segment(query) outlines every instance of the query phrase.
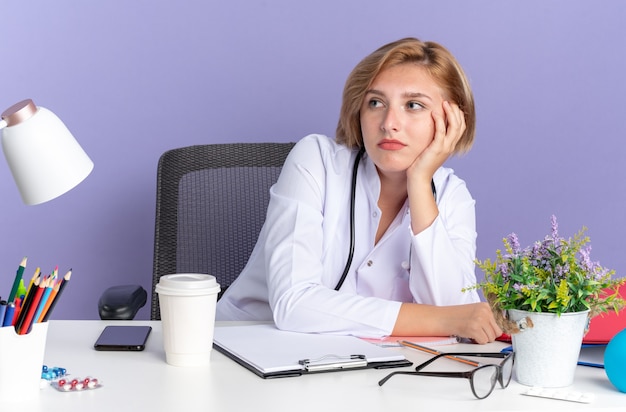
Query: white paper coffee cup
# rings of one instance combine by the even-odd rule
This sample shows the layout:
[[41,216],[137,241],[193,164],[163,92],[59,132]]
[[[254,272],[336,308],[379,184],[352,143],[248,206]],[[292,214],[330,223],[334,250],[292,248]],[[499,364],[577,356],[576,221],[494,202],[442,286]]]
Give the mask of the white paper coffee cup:
[[188,273],[161,276],[155,290],[159,296],[159,303],[162,323],[164,347],[167,363],[176,366],[200,366],[207,365],[210,361],[214,331],[217,295],[220,291],[220,287],[214,276],[204,274]]

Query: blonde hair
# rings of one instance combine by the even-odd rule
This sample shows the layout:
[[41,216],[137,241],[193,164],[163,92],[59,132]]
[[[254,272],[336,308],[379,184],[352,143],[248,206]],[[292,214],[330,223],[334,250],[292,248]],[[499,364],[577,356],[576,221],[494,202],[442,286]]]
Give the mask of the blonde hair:
[[442,90],[446,99],[457,104],[464,113],[466,125],[466,129],[456,146],[454,153],[459,154],[469,151],[473,143],[476,124],[474,99],[468,80],[461,66],[450,52],[442,46],[433,42],[423,42],[415,38],[404,38],[381,47],[363,59],[352,71],[348,77],[344,88],[339,120],[336,132],[336,141],[351,148],[364,146],[360,123],[360,111],[365,94],[378,74],[385,69],[396,65],[408,63],[417,64],[425,68]]

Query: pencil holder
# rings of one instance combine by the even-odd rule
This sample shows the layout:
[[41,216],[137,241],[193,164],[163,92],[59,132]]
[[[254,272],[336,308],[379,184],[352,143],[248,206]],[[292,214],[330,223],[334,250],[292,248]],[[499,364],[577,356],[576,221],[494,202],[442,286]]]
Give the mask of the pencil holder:
[[18,335],[13,326],[0,327],[0,402],[7,402],[19,404],[27,403],[39,396],[41,375],[44,357],[48,326],[47,322],[34,324],[29,334]]

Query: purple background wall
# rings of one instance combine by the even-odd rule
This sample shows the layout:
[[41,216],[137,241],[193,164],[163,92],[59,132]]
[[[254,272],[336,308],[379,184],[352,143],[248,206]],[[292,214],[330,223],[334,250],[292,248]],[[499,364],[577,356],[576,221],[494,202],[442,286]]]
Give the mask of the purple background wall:
[[[58,264],[62,273],[73,267],[74,275],[52,318],[61,319],[97,319],[96,302],[102,290],[117,283],[141,283],[149,290],[151,277],[156,165],[161,152],[179,146],[215,142],[294,141],[311,132],[334,134],[343,83],[351,68],[364,56],[385,42],[409,35],[446,44],[464,66],[474,88],[478,112],[478,135],[472,152],[449,163],[466,182],[477,201],[480,258],[493,257],[503,237],[514,230],[525,245],[548,234],[550,214],[558,215],[562,234],[571,235],[585,224],[594,246],[593,258],[625,275],[626,255],[623,250],[626,201],[624,186],[626,59],[624,50],[626,35],[626,1],[528,0],[523,2],[394,0],[379,2],[358,0],[299,2],[287,0],[176,1],[153,0],[84,2],[76,0],[3,2],[0,21],[0,111],[27,97],[59,114],[97,165],[86,182],[57,200],[38,206],[23,206],[4,160],[0,161],[0,295],[7,295],[18,264],[24,255],[29,256],[28,278],[38,266],[48,273]],[[55,167],[54,159],[40,167]],[[149,317],[146,307],[138,317]]]

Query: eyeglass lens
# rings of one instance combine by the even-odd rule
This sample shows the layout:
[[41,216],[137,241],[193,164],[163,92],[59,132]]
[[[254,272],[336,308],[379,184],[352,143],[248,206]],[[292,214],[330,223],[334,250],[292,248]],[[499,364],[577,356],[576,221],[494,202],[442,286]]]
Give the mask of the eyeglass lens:
[[508,355],[499,366],[495,365],[485,365],[474,370],[470,381],[474,394],[477,398],[482,399],[486,397],[491,393],[495,386],[496,380],[499,380],[501,387],[506,388],[509,384],[512,377],[513,363],[513,357]]
[[513,355],[505,358],[501,365],[501,369],[500,373],[501,383],[502,388],[506,388],[509,384],[511,380],[512,376],[513,366],[514,362],[513,361]]
[[480,367],[479,367],[473,371],[470,381],[475,396],[480,399],[487,397],[493,390],[498,377],[498,367],[495,365],[485,365]]

